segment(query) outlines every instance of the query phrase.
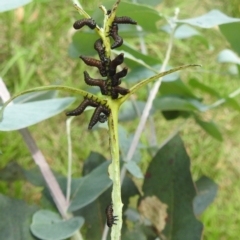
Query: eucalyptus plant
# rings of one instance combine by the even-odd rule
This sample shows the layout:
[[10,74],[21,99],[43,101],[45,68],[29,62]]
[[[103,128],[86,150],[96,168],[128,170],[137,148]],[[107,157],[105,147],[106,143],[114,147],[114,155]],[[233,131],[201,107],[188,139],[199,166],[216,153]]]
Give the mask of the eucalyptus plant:
[[[124,77],[127,76],[128,68],[124,66],[119,72],[118,70],[124,62],[124,54],[121,53],[112,58],[112,49],[121,47],[123,40],[118,32],[118,24],[131,24],[135,25],[138,23],[129,16],[117,16],[117,9],[121,0],[118,0],[109,11],[103,6],[100,7],[103,13],[104,18],[103,23],[103,27],[99,27],[93,19],[79,6],[74,5],[83,18],[75,22],[73,26],[76,30],[84,27],[88,27],[96,32],[99,36],[93,47],[97,52],[99,56],[99,60],[86,56],[80,56],[81,60],[87,65],[98,69],[101,76],[107,79],[93,79],[87,71],[84,71],[83,78],[86,83],[91,86],[97,86],[101,89],[102,96],[96,95],[78,88],[58,85],[39,87],[24,91],[14,96],[5,103],[1,110],[1,114],[3,114],[4,109],[11,101],[20,96],[28,93],[49,90],[59,90],[83,96],[84,99],[77,108],[66,113],[67,116],[76,116],[82,114],[87,106],[95,108],[88,127],[89,131],[98,122],[103,122],[108,121],[108,128],[111,157],[111,163],[108,168],[109,177],[112,181],[112,187],[111,202],[106,206],[107,224],[111,229],[111,239],[119,240],[121,236],[122,220],[122,210],[123,204],[121,198],[121,186],[119,149],[118,126],[118,114],[121,106],[131,95],[136,93],[139,89],[144,87],[151,82],[159,79],[159,84],[162,77],[171,73],[191,67],[200,66],[196,64],[183,65],[170,70],[158,73],[153,76],[143,80],[128,89],[120,86]],[[67,207],[63,210],[60,205],[56,203],[57,207],[63,218],[67,218],[71,217],[67,212]],[[111,45],[111,38],[113,42]]]

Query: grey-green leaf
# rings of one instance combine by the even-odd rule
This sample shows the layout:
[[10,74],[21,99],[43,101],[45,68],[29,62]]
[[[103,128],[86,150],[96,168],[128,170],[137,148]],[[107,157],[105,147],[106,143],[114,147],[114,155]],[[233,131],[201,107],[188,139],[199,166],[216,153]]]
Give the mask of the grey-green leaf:
[[229,17],[221,12],[222,11],[216,10],[215,9],[201,16],[195,18],[179,20],[175,21],[178,23],[186,23],[191,25],[196,26],[203,28],[209,28],[219,25],[236,22],[240,22],[240,20],[239,18],[235,18]]
[[31,0],[10,0],[12,1],[6,0],[1,0],[0,3],[0,12],[8,11],[14,9],[15,9],[22,6],[27,4],[33,1]]
[[138,178],[142,178],[144,177],[142,172],[138,165],[137,166],[136,162],[132,161],[128,161],[128,162],[124,164],[126,168],[134,177]]
[[13,100],[14,103],[16,104],[20,104],[28,102],[39,101],[49,99],[56,98],[58,91],[54,90],[50,90],[48,91],[34,92],[25,94],[20,96]]
[[66,98],[62,98],[46,100],[40,101],[30,102],[23,104],[16,104],[8,105],[5,109],[3,115],[3,119],[0,123],[0,131],[9,131],[21,129],[35,124],[52,117],[58,114],[68,107],[76,99],[72,97],[68,97]]
[[31,230],[34,235],[39,238],[43,240],[63,240],[67,238],[72,236],[74,233],[80,229],[84,222],[84,219],[81,217],[74,217],[70,219],[66,220],[62,219],[59,214],[52,212],[48,210],[39,210],[39,211],[35,213],[33,217],[33,221],[31,225]]
[[37,211],[39,207],[35,206],[31,206],[27,205],[24,201],[16,199],[10,198],[1,194],[0,195],[0,239],[5,240],[32,240],[36,239],[36,238],[32,236],[29,230],[29,225],[30,227],[31,220],[33,213]]
[[217,57],[217,61],[221,63],[231,63],[240,64],[240,60],[236,53],[235,54],[232,50],[228,49],[225,49],[223,50],[219,53]]
[[87,205],[93,201],[106,190],[111,186],[112,182],[109,178],[108,175],[108,166],[110,162],[111,161],[106,161],[98,167],[96,168],[83,178],[74,195],[73,199],[68,210],[71,211],[69,212],[75,211]]
[[195,99],[185,98],[177,96],[170,96],[166,95],[166,96],[159,97],[154,100],[154,107],[159,110],[164,111],[177,110],[188,111],[192,111],[194,110],[203,112],[207,110],[208,108],[209,107],[205,105]]
[[203,213],[206,208],[212,203],[215,198],[217,194],[218,189],[218,185],[212,180],[209,178],[205,176],[203,176],[196,182],[197,192],[197,196],[195,197],[193,202],[194,212],[197,216]]
[[222,135],[215,123],[213,121],[205,122],[207,121],[202,121],[199,117],[195,116],[196,123],[200,126],[210,135],[216,139],[220,141],[222,141],[223,140]]

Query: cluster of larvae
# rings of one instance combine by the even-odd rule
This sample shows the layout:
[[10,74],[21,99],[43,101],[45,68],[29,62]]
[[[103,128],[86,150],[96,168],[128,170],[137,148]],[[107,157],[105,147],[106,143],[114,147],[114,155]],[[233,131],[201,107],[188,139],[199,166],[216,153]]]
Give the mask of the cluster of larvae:
[[[95,79],[91,78],[88,72],[84,70],[84,79],[86,83],[91,86],[97,86],[100,88],[102,95],[111,96],[112,99],[116,99],[121,95],[126,95],[130,91],[127,89],[119,86],[121,83],[121,78],[127,76],[128,68],[124,67],[121,71],[117,72],[117,66],[122,64],[124,60],[124,54],[122,53],[117,56],[112,60],[106,56],[105,51],[105,47],[101,38],[96,40],[94,44],[94,49],[98,52],[99,60],[89,57],[80,55],[80,57],[86,65],[98,68],[99,72],[102,77],[106,77],[106,80],[99,79]],[[85,96],[83,102],[75,109],[66,113],[67,116],[76,116],[81,114],[85,109],[88,106],[94,107],[95,109],[89,124],[88,129],[92,129],[93,126],[98,122],[104,123],[110,114],[110,110],[107,106],[100,103],[90,97]],[[125,17],[115,17],[108,34],[113,40],[114,42],[111,46],[111,50],[121,46],[123,44],[123,40],[118,34],[118,24],[137,24],[137,22],[128,17],[124,16]],[[72,25],[76,29],[80,29],[84,26],[88,26],[91,30],[92,29],[96,28],[96,22],[91,18],[87,19],[82,19],[77,21]],[[111,12],[110,10],[107,12],[108,16]]]

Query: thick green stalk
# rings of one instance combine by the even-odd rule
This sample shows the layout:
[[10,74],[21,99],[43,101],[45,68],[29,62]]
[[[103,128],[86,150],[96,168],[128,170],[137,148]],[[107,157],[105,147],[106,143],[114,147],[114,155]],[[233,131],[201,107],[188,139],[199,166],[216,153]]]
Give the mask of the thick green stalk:
[[118,217],[117,218],[116,225],[114,224],[112,228],[111,235],[111,239],[114,240],[119,240],[121,235],[122,221],[122,210],[123,204],[121,198],[121,192],[120,171],[119,149],[118,130],[118,115],[119,105],[118,101],[112,101],[110,100],[109,104],[111,109],[111,113],[108,120],[109,130],[110,152],[111,152],[112,162],[109,166],[109,170],[108,168],[110,178],[113,182],[112,197],[113,211],[113,215]]

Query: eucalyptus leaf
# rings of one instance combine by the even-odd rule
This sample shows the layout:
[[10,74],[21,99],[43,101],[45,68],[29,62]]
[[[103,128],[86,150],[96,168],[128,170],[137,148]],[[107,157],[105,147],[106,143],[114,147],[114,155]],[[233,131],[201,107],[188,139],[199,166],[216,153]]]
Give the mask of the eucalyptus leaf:
[[240,59],[232,50],[228,49],[226,49],[222,50],[218,55],[217,58],[217,62],[224,63],[231,63],[240,64]]
[[[138,66],[134,68],[132,68],[130,73],[127,76],[126,80],[131,83],[139,82],[140,81],[145,78],[151,77],[155,73],[161,69],[161,65],[159,64],[157,65],[149,66],[153,69],[155,69],[155,71],[154,71],[143,66]],[[162,80],[162,82],[169,82],[177,80],[179,77],[179,73],[175,72],[173,73],[172,73],[163,77]],[[168,69],[170,69],[170,67],[165,68]]]
[[223,140],[222,135],[215,123],[212,121],[208,121],[210,122],[203,121],[198,117],[196,115],[195,119],[197,124],[201,127],[210,135],[216,139],[220,141],[222,141]]
[[52,117],[60,113],[76,100],[72,97],[68,97],[66,98],[62,98],[46,100],[40,101],[30,102],[22,104],[16,104],[8,105],[5,109],[3,115],[3,119],[0,123],[0,131],[9,131],[21,129],[35,124]]
[[108,166],[110,162],[111,161],[106,161],[98,167],[96,168],[83,178],[81,179],[83,179],[76,190],[73,195],[74,196],[68,209],[70,212],[75,211],[87,205],[93,201],[100,195],[110,187],[112,183],[108,176]]
[[174,37],[178,39],[183,39],[192,37],[197,35],[201,35],[199,31],[198,31],[194,28],[190,26],[183,24],[184,25],[180,25],[176,30],[174,34]]
[[240,43],[239,45],[240,39],[240,34],[235,34],[238,33],[240,30],[240,22],[233,22],[235,23],[226,24],[218,26],[220,27],[220,30],[227,40],[231,45],[232,49],[240,56]]
[[206,85],[194,78],[191,78],[189,82],[189,86],[190,84],[191,86],[200,90],[213,96],[220,97],[218,92],[214,89]]
[[31,0],[10,0],[12,1],[6,0],[1,0],[0,3],[0,12],[2,12],[12,10],[18,8],[27,4],[33,1]]
[[[87,32],[79,31],[81,32],[76,32],[73,36],[71,44],[69,46],[68,53],[70,57],[75,58],[79,58],[80,55],[92,56],[96,55],[96,50],[92,47],[97,39],[97,34],[95,38],[94,35],[92,32]],[[82,59],[78,60],[81,61],[81,60]]]
[[[128,134],[126,130],[120,125],[118,125],[119,138],[120,152],[121,156],[123,160],[126,160],[127,154],[132,141],[132,136],[128,136]],[[141,145],[139,143],[136,149],[132,158],[131,161],[140,162],[141,158],[141,154],[140,149]]]
[[31,222],[32,215],[38,210],[38,206],[31,206],[27,205],[24,201],[18,199],[14,199],[0,194],[0,230],[1,228],[0,235],[0,239],[5,240],[32,240],[37,239],[33,236],[32,236],[29,230],[29,226]]
[[206,208],[212,203],[215,198],[217,194],[218,189],[218,185],[212,180],[209,178],[205,176],[203,176],[198,180],[196,181],[197,193],[197,194],[194,199],[193,203],[194,213],[198,216],[203,213]]
[[[172,94],[181,96],[186,97],[198,99],[196,95],[194,95],[193,91],[180,79],[179,78],[174,81],[163,81],[160,90],[161,94],[166,95]],[[168,76],[167,74],[166,78]]]
[[36,92],[26,94],[18,97],[12,101],[16,104],[20,104],[28,102],[39,101],[49,99],[55,98],[57,96],[58,92],[59,91],[52,90],[48,91]]
[[120,103],[122,103],[129,97],[133,94],[139,89],[143,87],[149,83],[162,77],[173,73],[174,72],[178,72],[176,71],[182,70],[187,68],[200,66],[201,65],[193,64],[188,64],[190,65],[185,65],[174,68],[167,71],[162,72],[155,75],[149,78],[145,79],[140,82],[136,84],[132,87],[130,89],[130,93],[126,94],[126,95],[119,99]]
[[[142,189],[144,193],[144,199],[155,196],[161,204],[162,208],[167,205],[167,221],[162,221],[165,227],[161,235],[164,235],[168,239],[175,240],[179,239],[192,240],[200,240],[202,237],[203,225],[195,217],[193,212],[192,201],[196,195],[196,191],[192,179],[190,169],[190,160],[180,136],[176,135],[160,149],[152,160],[146,172],[143,187]],[[156,228],[160,224],[158,220],[164,211],[159,208],[153,208],[154,218],[150,219]]]
[[157,97],[154,101],[154,107],[159,110],[164,111],[176,110],[187,111],[199,111],[203,112],[207,110],[208,110],[208,106],[207,106],[196,100],[195,99],[185,98],[178,96],[171,96],[165,95],[167,96]]
[[144,177],[142,172],[138,165],[137,166],[136,162],[132,161],[129,161],[123,165],[126,167],[126,168],[134,177],[142,179]]
[[[126,65],[132,68],[137,66],[139,65],[137,62],[134,64],[133,65],[134,61],[131,61],[136,59],[139,59],[146,63],[148,63],[149,66],[153,66],[159,64],[159,59],[157,58],[151,57],[153,56],[146,55],[140,52],[136,47],[132,46],[129,44],[125,42],[124,43],[121,47],[121,50],[126,52],[135,58],[131,58],[133,59],[129,61],[130,60],[126,59],[125,60]],[[119,50],[118,53],[120,53]],[[118,50],[113,50],[116,51]]]
[[[160,20],[162,19],[162,17],[156,9],[145,4],[142,4],[130,2],[121,2],[117,10],[117,16],[128,16],[136,21],[145,31],[150,32],[156,32],[158,31],[155,23]],[[92,17],[98,24],[99,22],[102,27],[103,16],[102,12],[98,10],[97,10],[93,12],[87,11]],[[115,1],[104,1],[103,4],[106,8],[107,9],[111,9]]]
[[179,20],[175,21],[178,23],[186,23],[191,25],[196,26],[203,28],[211,28],[217,25],[219,25],[236,22],[240,22],[240,19],[238,18],[233,18],[226,15],[221,12],[221,11],[215,9],[201,16],[195,18]]
[[[129,121],[134,119],[140,116],[142,113],[145,107],[146,103],[142,101],[125,101],[123,105],[121,107],[119,113],[119,121]],[[150,113],[151,116],[155,111],[155,109],[153,108],[151,108]]]
[[84,222],[84,219],[81,217],[74,217],[70,219],[66,220],[61,218],[59,214],[52,212],[48,210],[39,210],[39,211],[35,213],[33,217],[33,221],[30,228],[31,228],[31,232],[37,237],[43,240],[63,240],[67,238],[72,236],[74,233],[80,229]]
[[236,110],[240,112],[240,106],[238,102],[234,99],[230,97],[226,97],[225,99],[227,104]]

